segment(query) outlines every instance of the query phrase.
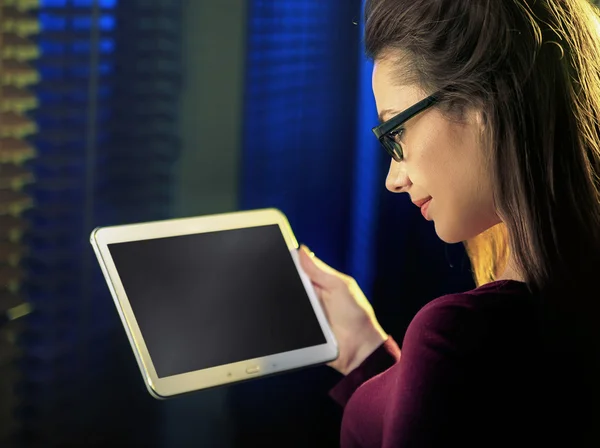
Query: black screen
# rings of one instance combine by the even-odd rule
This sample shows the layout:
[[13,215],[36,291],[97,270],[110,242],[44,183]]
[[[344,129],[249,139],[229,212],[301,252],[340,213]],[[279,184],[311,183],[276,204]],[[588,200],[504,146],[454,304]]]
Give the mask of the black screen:
[[257,227],[113,244],[108,246],[155,367],[158,377],[164,377],[249,359],[322,344],[326,341],[278,225]]

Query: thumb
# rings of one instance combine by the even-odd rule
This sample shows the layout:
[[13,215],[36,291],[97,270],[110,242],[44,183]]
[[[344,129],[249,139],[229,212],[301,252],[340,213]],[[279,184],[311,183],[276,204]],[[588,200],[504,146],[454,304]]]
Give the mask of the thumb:
[[313,283],[314,283],[323,289],[328,290],[333,289],[338,284],[340,280],[338,272],[317,258],[306,246],[302,245],[299,250],[300,263],[303,269]]

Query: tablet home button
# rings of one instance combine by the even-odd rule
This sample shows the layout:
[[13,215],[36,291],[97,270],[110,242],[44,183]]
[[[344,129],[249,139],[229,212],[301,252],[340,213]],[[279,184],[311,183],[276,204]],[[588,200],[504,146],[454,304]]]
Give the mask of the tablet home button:
[[259,372],[260,370],[260,366],[251,366],[246,369],[246,373],[249,374],[255,374]]

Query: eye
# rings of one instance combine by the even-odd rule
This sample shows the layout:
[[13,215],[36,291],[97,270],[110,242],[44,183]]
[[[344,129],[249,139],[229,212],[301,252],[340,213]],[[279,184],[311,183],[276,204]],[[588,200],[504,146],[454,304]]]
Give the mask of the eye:
[[390,132],[389,135],[391,138],[398,142],[400,142],[402,139],[405,129],[401,127],[402,128],[399,128]]

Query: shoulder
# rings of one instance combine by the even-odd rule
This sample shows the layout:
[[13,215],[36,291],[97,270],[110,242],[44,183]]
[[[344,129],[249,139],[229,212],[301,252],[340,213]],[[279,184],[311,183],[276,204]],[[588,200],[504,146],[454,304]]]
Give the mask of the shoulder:
[[418,312],[407,329],[402,350],[410,349],[411,344],[424,344],[464,351],[476,350],[491,341],[503,339],[509,329],[518,330],[527,328],[533,318],[535,311],[535,303],[525,284],[511,281],[492,283],[467,292],[445,295],[430,302]]

